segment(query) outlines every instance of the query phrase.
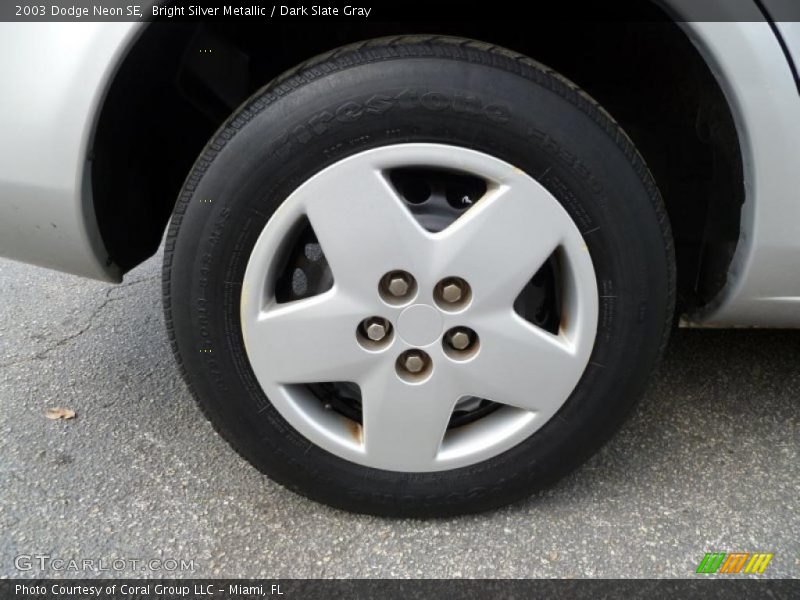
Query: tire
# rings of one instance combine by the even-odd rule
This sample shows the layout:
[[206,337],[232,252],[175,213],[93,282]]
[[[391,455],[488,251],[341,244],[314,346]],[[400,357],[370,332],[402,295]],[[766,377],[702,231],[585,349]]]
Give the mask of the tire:
[[[338,508],[375,515],[430,517],[481,511],[512,503],[556,481],[589,457],[618,428],[640,395],[667,341],[674,306],[675,274],[672,240],[664,207],[653,179],[630,140],[597,103],[559,75],[525,57],[484,43],[452,38],[410,37],[371,41],[346,47],[309,61],[265,86],[247,101],[215,135],[197,161],[182,190],[169,227],[164,262],[164,302],[167,328],[182,374],[206,416],[237,452],[269,477],[293,491]],[[560,401],[557,411],[527,437],[485,459],[446,468],[408,471],[360,464],[321,447],[291,423],[266,393],[254,369],[271,368],[250,359],[242,328],[248,326],[241,300],[249,293],[242,285],[260,236],[278,209],[303,183],[350,158],[402,144],[443,145],[485,155],[515,168],[554,198],[580,233],[595,275],[596,292],[585,297],[596,304],[596,327],[578,381]],[[275,339],[263,351],[281,360],[275,349],[295,347],[294,339]],[[355,209],[346,219],[359,218]]]

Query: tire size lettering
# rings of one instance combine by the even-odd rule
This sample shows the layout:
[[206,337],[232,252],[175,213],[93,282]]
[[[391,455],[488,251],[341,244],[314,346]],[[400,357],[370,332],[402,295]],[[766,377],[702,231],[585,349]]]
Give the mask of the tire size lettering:
[[395,108],[402,110],[421,108],[435,112],[451,109],[455,112],[472,114],[497,123],[505,123],[511,120],[510,108],[506,104],[498,102],[485,102],[475,95],[432,91],[421,92],[414,89],[405,89],[394,95],[376,94],[364,100],[349,100],[338,106],[315,114],[303,123],[286,132],[280,137],[285,141],[292,139],[301,143],[306,143],[316,135],[321,135],[337,122],[342,123],[354,122],[366,115],[377,115],[385,113]]

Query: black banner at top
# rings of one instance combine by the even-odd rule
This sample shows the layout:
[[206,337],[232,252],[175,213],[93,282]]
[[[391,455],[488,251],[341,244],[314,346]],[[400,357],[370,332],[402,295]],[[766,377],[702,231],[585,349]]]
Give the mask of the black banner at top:
[[473,0],[452,1],[386,0],[375,2],[370,0],[334,1],[316,4],[301,2],[267,3],[257,1],[229,2],[212,0],[68,0],[4,0],[0,5],[0,22],[93,21],[151,21],[156,20],[182,22],[211,21],[252,22],[300,20],[316,21],[367,20],[380,22],[433,20],[470,21],[603,21],[654,22],[669,20],[686,21],[800,21],[800,2],[795,0],[537,0],[530,2],[506,0],[479,1]]

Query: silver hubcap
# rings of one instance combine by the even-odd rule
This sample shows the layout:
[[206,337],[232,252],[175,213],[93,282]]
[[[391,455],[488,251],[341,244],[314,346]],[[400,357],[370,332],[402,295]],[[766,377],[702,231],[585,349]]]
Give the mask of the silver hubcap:
[[[267,223],[252,252],[243,282],[241,312],[244,341],[253,371],[273,405],[290,424],[313,443],[342,458],[374,468],[412,472],[445,470],[480,462],[509,449],[534,433],[560,409],[578,382],[588,362],[597,330],[598,292],[590,255],[578,228],[557,200],[531,177],[510,164],[480,152],[439,144],[401,144],[365,151],[338,162],[312,177],[291,194]],[[468,173],[487,181],[487,192],[445,230],[433,234],[423,228],[399,197],[386,175],[391,169],[422,166]],[[333,274],[333,287],[324,293],[293,302],[277,303],[274,292],[281,249],[293,229],[304,216],[310,222]],[[521,317],[512,306],[526,283],[555,252],[559,260],[563,317],[557,333],[548,332]],[[352,381],[361,389],[362,424],[328,409],[303,384]],[[467,426],[448,429],[448,422],[460,398],[485,398],[501,407]]]

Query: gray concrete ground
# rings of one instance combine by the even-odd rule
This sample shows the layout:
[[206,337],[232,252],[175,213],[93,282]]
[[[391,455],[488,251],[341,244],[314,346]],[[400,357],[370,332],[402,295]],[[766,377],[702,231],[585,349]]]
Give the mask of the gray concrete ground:
[[[126,571],[135,576],[390,577],[690,577],[705,551],[768,551],[776,554],[763,576],[800,577],[800,500],[799,451],[800,332],[734,331],[677,331],[665,361],[638,410],[621,432],[589,463],[551,489],[523,503],[494,513],[437,521],[388,520],[347,514],[304,500],[269,481],[244,462],[216,435],[194,404],[178,375],[164,334],[160,303],[160,256],[130,273],[122,286],[110,286],[2,260],[0,266],[0,576],[77,576],[77,572],[15,569],[15,556],[44,554],[63,559],[194,559],[194,572]],[[42,413],[55,405],[77,411],[72,421],[48,421]]]

